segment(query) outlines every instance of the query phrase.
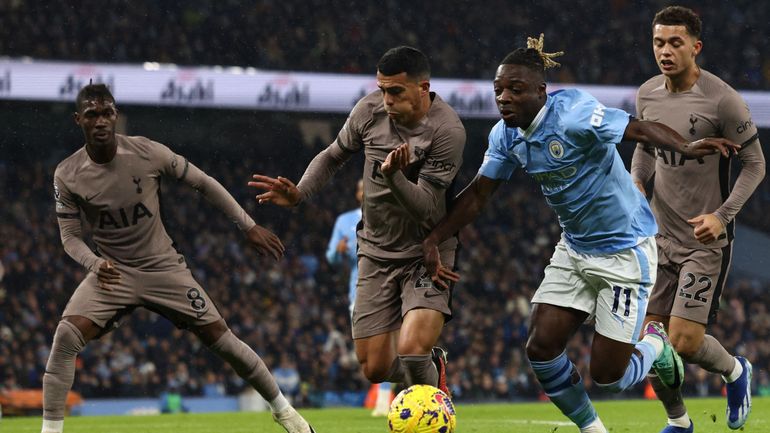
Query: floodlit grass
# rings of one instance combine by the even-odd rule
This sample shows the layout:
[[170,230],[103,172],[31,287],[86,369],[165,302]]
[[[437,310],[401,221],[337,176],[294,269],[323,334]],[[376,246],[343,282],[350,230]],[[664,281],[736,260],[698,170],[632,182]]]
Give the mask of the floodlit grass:
[[[268,413],[220,413],[147,416],[70,417],[65,420],[65,433],[284,433],[283,429],[273,422]],[[522,403],[518,404],[458,405],[458,433],[577,433],[578,429],[574,426],[550,403]],[[625,400],[597,402],[596,406],[604,423],[612,433],[658,433],[665,423],[665,415],[659,403],[653,401]],[[367,409],[310,409],[301,411],[319,433],[387,433],[385,418],[372,418]],[[688,399],[687,404],[698,433],[730,432],[725,423],[724,399]],[[745,432],[770,432],[770,398],[755,398],[751,417],[745,428]],[[41,422],[39,418],[16,418],[4,417],[0,423],[0,433],[39,433]]]

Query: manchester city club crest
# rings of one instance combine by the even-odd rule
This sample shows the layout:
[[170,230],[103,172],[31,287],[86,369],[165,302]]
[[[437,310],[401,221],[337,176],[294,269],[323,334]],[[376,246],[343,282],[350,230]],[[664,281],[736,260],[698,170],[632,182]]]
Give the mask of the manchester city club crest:
[[554,140],[550,142],[548,146],[550,154],[555,158],[558,159],[562,158],[564,154],[564,150],[563,146],[559,141],[555,140]]

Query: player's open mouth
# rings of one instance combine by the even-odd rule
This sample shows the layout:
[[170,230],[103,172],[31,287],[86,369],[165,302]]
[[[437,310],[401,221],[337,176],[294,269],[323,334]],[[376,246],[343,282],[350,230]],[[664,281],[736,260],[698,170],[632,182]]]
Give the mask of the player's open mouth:
[[672,61],[668,60],[661,60],[659,63],[663,69],[668,70],[674,69],[675,65]]

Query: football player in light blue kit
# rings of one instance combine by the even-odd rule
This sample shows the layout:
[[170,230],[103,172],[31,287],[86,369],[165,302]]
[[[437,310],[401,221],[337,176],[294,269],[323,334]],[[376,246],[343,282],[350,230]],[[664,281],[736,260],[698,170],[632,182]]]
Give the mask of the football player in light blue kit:
[[[349,309],[352,316],[356,295],[356,288],[358,272],[358,263],[356,233],[357,227],[362,217],[362,212],[360,205],[363,201],[363,179],[357,182],[356,199],[359,204],[358,208],[340,214],[337,218],[327,247],[326,254],[327,261],[332,265],[337,266],[347,263],[350,269],[349,284]],[[390,382],[385,381],[373,386],[377,386],[377,395],[374,408],[371,416],[387,416],[390,404],[391,388]]]
[[585,433],[607,433],[589,398],[578,371],[565,354],[567,342],[588,318],[596,319],[590,366],[591,376],[598,387],[617,393],[641,382],[652,367],[667,386],[678,387],[683,375],[682,362],[670,344],[661,324],[652,322],[640,338],[648,297],[656,276],[657,254],[654,236],[658,228],[647,202],[634,185],[615,148],[623,140],[640,141],[695,157],[721,152],[725,155],[739,147],[725,139],[705,139],[690,143],[668,127],[658,123],[636,120],[624,111],[605,107],[588,93],[573,88],[546,94],[545,68],[559,65],[551,59],[558,54],[543,53],[543,35],[539,39],[529,38],[527,49],[520,48],[508,55],[498,68],[494,82],[496,101],[503,119],[493,127],[489,137],[489,146],[478,175],[459,196],[452,211],[434,229],[423,243],[425,264],[435,283],[442,286],[459,279],[459,275],[441,265],[437,245],[474,219],[501,182],[510,178],[515,169],[522,168],[539,183],[547,202],[556,212],[563,234],[546,269],[543,281],[532,299],[533,307],[526,351],[534,372],[551,401]]

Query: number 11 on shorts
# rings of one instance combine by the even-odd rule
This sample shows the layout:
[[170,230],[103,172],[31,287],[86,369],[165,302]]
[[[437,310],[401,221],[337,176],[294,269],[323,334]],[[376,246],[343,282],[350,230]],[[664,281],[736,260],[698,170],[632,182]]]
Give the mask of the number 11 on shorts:
[[624,289],[618,286],[613,287],[614,294],[614,298],[612,310],[612,314],[617,314],[620,303],[621,291],[625,296],[625,303],[624,301],[625,310],[623,314],[626,318],[630,315],[630,311],[631,295],[632,289],[628,288]]

